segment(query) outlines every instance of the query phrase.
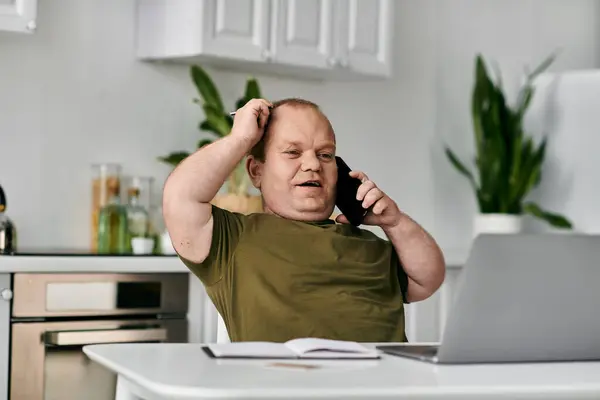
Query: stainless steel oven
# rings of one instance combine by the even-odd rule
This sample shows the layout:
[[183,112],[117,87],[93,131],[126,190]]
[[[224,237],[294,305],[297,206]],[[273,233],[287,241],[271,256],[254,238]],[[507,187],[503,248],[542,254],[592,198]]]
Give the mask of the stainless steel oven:
[[103,400],[114,399],[116,382],[116,376],[88,359],[80,348],[87,344],[137,342],[187,342],[188,273],[118,274],[38,274],[18,273],[13,276],[13,293],[11,330],[10,400]]

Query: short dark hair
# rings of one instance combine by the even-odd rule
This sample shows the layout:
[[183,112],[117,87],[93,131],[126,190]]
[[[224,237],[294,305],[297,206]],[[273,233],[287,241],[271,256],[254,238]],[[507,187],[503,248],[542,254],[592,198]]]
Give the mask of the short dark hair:
[[299,98],[286,98],[274,102],[270,114],[269,118],[265,126],[263,135],[259,142],[250,150],[249,154],[259,161],[265,161],[265,150],[270,131],[270,125],[274,118],[276,118],[276,109],[285,105],[296,108],[310,108],[318,112],[326,119],[327,118],[318,105],[311,101]]

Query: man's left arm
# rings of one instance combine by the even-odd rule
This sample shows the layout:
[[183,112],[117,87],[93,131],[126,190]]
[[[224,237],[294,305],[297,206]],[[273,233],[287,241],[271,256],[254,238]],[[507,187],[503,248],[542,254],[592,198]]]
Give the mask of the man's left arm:
[[400,260],[400,266],[406,274],[408,279],[406,302],[415,302],[423,300],[431,296],[443,283],[445,275],[445,263],[442,251],[429,233],[407,215],[400,212],[398,223],[390,226],[381,226],[384,232],[392,244]]
[[[432,295],[443,283],[445,276],[445,261],[441,250],[433,238],[416,222],[400,210],[396,203],[382,191],[361,171],[351,171],[350,176],[360,179],[362,183],[358,189],[357,199],[362,201],[362,206],[366,209],[370,209],[362,223],[366,225],[375,225],[381,227],[392,244],[399,258],[401,266],[408,277],[405,302],[415,302],[423,300]],[[341,223],[349,223],[345,216],[341,215],[335,219]]]

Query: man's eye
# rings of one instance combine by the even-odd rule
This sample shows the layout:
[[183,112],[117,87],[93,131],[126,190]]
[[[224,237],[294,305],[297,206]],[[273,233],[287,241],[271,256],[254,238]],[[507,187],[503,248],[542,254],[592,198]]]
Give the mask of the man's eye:
[[327,153],[322,153],[320,156],[327,159],[331,159],[333,158],[333,154]]
[[297,150],[288,150],[284,152],[287,154],[294,155],[298,155],[301,153]]

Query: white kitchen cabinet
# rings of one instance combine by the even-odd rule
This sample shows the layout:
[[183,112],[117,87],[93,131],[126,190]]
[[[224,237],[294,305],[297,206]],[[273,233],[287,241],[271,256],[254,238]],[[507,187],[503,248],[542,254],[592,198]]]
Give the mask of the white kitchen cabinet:
[[0,0],[0,31],[5,31],[31,33],[36,29],[37,0]]
[[211,65],[247,73],[270,74],[323,79],[358,79],[366,77],[388,77],[391,72],[391,52],[393,17],[392,0],[179,0],[175,2],[167,0],[137,0],[137,55],[140,59],[150,61],[166,61],[191,64]]
[[207,54],[223,57],[229,57],[233,55],[241,59],[251,61],[258,61],[266,57],[264,50],[267,46],[269,37],[268,24],[269,13],[268,0],[208,0],[204,2],[203,19],[203,28],[198,36],[192,39],[196,40],[196,52],[203,51]]
[[322,69],[330,69],[334,64],[334,36],[335,32],[334,5],[334,0],[274,0],[272,3],[273,7],[272,18],[272,31],[270,53],[274,62],[278,63]]
[[200,55],[224,58],[234,58],[244,61],[261,61],[267,52],[269,32],[269,0],[179,0],[174,2],[166,0],[139,0],[138,5],[138,55],[143,58],[158,59],[180,59]]
[[336,43],[336,53],[335,60],[341,67],[364,74],[380,76],[389,76],[391,72],[391,59],[392,53],[391,49],[393,30],[393,0],[339,0],[338,17],[339,28],[337,29],[338,37]]

